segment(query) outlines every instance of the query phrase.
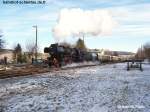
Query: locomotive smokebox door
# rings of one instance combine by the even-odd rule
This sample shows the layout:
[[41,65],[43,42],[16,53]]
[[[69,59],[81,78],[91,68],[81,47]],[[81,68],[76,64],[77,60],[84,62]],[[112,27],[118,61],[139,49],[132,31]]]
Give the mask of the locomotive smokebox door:
[[45,47],[44,49],[44,53],[49,53],[50,50],[49,47]]

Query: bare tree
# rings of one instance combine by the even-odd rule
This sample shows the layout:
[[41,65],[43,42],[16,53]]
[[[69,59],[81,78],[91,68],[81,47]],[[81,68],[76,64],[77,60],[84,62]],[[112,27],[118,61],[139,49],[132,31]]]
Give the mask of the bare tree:
[[145,57],[148,59],[149,59],[150,62],[150,41],[148,44],[147,42],[144,46]]
[[35,44],[32,42],[28,43],[30,42],[26,43],[26,48],[28,55],[29,60],[30,59],[34,57],[35,56],[36,48]]
[[0,51],[3,47],[4,49],[5,42],[3,38],[2,40],[3,34],[2,36],[2,31],[0,29]]
[[28,55],[28,59],[29,59],[35,58],[36,52],[36,48],[38,53],[39,49],[39,46],[37,46],[37,49],[35,43],[32,41],[28,42],[30,41],[27,41],[25,46],[26,46],[27,53]]
[[145,57],[145,52],[143,48],[144,47],[140,47],[140,49],[139,47],[135,56],[136,59],[144,59]]

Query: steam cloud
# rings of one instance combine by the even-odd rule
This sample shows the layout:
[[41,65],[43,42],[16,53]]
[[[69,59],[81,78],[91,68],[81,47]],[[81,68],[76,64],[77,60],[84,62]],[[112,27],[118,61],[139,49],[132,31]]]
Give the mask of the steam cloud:
[[77,35],[85,34],[89,34],[93,36],[97,36],[101,34],[102,35],[106,35],[111,34],[112,30],[116,23],[112,18],[111,14],[106,10],[94,10],[90,11],[88,10],[86,11],[78,8],[75,8],[71,9],[64,9],[60,11],[60,16],[59,14],[58,22],[55,27],[54,27],[52,31],[55,38],[59,40],[63,38],[65,38],[74,35],[79,36]]

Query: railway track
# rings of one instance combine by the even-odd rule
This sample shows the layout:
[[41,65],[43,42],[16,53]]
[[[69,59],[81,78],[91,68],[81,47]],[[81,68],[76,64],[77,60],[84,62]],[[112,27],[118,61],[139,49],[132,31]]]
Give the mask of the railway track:
[[0,79],[10,78],[13,77],[26,76],[30,75],[34,75],[42,73],[52,72],[57,71],[63,70],[74,69],[80,68],[93,66],[97,66],[99,64],[94,64],[96,65],[85,65],[72,67],[60,68],[45,68],[37,66],[27,67],[28,68],[24,67],[15,67],[11,69],[7,70],[1,70],[0,73]]
[[29,66],[15,67],[10,70],[0,70],[0,79],[2,79],[14,77],[26,76],[30,75],[34,75],[43,73],[52,72],[64,70],[74,69],[87,67],[96,66],[102,66],[108,64],[115,64],[113,63],[102,63],[104,64],[99,64],[83,65],[70,67],[60,68],[52,68],[54,67],[50,68],[46,67],[45,69],[45,67],[37,66],[31,66],[33,65]]
[[1,70],[0,73],[0,79],[2,79],[14,77],[25,76],[29,75],[33,75],[41,73],[45,73],[50,71],[50,69],[46,68],[38,67],[34,66],[30,67],[32,66],[28,67],[14,67],[10,69],[6,70]]

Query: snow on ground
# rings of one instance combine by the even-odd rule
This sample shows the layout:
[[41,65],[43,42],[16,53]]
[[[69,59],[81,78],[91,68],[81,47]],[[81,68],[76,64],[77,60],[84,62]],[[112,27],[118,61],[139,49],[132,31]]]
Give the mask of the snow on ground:
[[0,79],[0,111],[9,112],[150,112],[150,65],[144,65],[143,67],[144,71],[136,70],[126,71],[126,64],[112,64],[110,65],[96,66],[67,70],[55,71],[55,72],[40,74],[32,76],[19,77],[15,78],[7,79]]
[[69,68],[82,66],[89,65],[99,65],[100,63],[100,61],[91,62],[91,61],[86,62],[85,60],[85,62],[75,63],[68,64],[62,67],[63,68]]

